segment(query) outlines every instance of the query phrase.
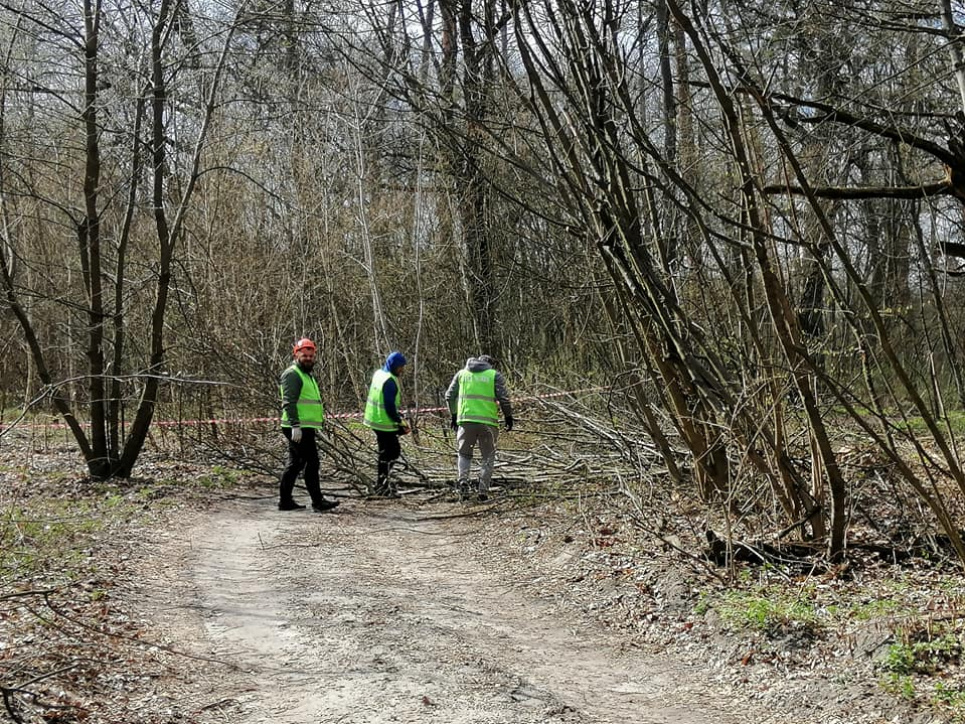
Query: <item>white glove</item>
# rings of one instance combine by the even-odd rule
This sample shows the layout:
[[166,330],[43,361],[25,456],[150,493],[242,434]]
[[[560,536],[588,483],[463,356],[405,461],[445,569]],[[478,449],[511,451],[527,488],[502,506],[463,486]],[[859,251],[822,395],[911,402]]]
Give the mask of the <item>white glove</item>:
[[297,444],[301,442],[302,436],[302,432],[301,428],[297,426],[293,426],[291,429],[291,439],[293,443]]

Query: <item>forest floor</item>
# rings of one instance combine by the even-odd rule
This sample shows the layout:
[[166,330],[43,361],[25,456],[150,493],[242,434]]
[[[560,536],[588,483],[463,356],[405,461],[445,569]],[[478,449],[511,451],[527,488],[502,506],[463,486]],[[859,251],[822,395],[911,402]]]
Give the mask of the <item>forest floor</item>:
[[[618,497],[588,489],[538,500],[500,491],[485,504],[461,502],[436,490],[411,490],[399,500],[366,500],[345,489],[331,489],[343,502],[333,513],[277,512],[274,482],[204,465],[159,458],[145,466],[152,478],[95,487],[81,478],[69,449],[28,455],[6,441],[0,448],[0,584],[0,679],[6,716],[24,722],[111,724],[369,722],[691,724],[916,724],[962,721],[954,706],[942,708],[910,677],[887,679],[882,664],[887,648],[949,593],[957,578],[904,569],[867,571],[842,587],[831,577],[787,580],[768,597],[814,598],[810,611],[840,609],[819,626],[810,615],[788,616],[781,626],[738,626],[728,604],[734,601],[712,567],[666,547],[630,525]],[[940,668],[945,693],[961,685],[956,652],[949,646]],[[746,619],[756,611],[749,596],[739,604]],[[947,607],[929,625],[948,620]]]

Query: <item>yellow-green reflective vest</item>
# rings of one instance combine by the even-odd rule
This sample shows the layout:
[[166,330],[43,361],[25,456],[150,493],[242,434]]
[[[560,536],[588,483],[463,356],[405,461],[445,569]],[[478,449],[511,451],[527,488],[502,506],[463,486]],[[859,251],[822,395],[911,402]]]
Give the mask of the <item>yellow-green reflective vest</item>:
[[379,369],[374,373],[368,394],[363,422],[367,426],[374,430],[392,432],[398,430],[399,424],[387,415],[382,394],[382,389],[385,382],[390,378],[395,381],[397,390],[395,402],[397,411],[399,411],[401,402],[401,388],[398,378],[383,369]]
[[492,369],[476,372],[464,369],[459,374],[459,392],[457,404],[457,423],[462,424],[467,422],[480,423],[492,426],[498,426],[498,408],[495,393],[495,385],[496,371]]
[[[300,394],[297,403],[296,410],[300,427],[307,428],[322,428],[324,421],[324,408],[317,383],[311,376],[305,373],[294,364],[290,369],[294,369],[301,379],[302,383]],[[291,427],[287,412],[284,407],[284,389],[279,386],[282,397],[283,409],[281,427]]]

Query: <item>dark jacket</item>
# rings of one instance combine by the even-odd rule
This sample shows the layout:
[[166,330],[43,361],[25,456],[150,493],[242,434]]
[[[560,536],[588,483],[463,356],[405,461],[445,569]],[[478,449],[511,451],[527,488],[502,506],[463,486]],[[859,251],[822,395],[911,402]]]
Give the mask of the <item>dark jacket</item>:
[[[403,419],[400,412],[396,407],[396,398],[398,391],[398,387],[394,379],[388,377],[383,384],[382,391],[383,403],[386,413],[390,419],[400,424]],[[389,369],[387,362],[382,369],[392,374],[396,374],[394,370]]]

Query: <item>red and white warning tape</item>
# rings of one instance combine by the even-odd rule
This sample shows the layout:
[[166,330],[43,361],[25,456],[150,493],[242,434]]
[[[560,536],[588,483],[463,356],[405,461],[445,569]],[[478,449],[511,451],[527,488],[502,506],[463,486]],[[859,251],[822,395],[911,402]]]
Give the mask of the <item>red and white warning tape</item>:
[[[237,424],[259,422],[278,422],[279,417],[267,417],[225,418],[182,420],[156,420],[151,422],[152,426],[168,427],[183,426],[193,426],[215,424]],[[607,389],[603,387],[594,387],[577,390],[549,393],[538,395],[511,398],[513,404],[589,393]],[[13,427],[27,428],[38,427],[55,429],[68,427],[64,422],[50,422],[48,423],[27,423],[11,425],[0,424],[0,432]],[[426,413],[435,413],[440,412],[448,414],[448,407],[439,406],[427,408],[405,408],[402,412],[410,417]],[[333,419],[344,419],[359,418],[363,417],[363,412],[345,412],[341,413],[326,414],[326,418]],[[80,423],[86,427],[90,423]]]

